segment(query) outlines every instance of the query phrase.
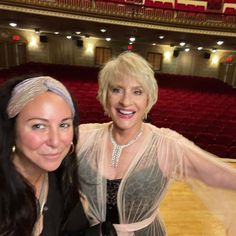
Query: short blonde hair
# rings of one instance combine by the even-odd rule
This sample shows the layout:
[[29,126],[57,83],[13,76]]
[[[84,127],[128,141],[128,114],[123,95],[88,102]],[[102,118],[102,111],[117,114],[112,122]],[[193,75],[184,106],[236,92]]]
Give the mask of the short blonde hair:
[[135,78],[141,85],[148,94],[148,104],[146,110],[146,115],[150,111],[152,107],[157,101],[158,93],[158,89],[157,82],[154,75],[154,72],[151,66],[144,58],[137,54],[132,52],[127,51],[122,53],[117,57],[107,62],[104,66],[99,73],[99,86],[97,98],[103,107],[104,111],[108,110],[107,109],[107,95],[109,86],[116,78],[125,77],[129,76]]

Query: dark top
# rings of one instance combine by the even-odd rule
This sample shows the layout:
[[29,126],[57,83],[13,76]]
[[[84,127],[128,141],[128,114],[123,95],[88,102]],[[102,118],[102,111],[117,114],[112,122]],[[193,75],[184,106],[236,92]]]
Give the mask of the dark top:
[[119,187],[121,180],[122,179],[116,179],[114,180],[107,180],[107,206],[106,217],[106,221],[110,222],[114,224],[118,224],[119,222],[119,217],[117,205],[117,195]]
[[60,223],[62,219],[63,213],[63,199],[59,189],[58,182],[54,173],[49,173],[48,177],[49,179],[49,189],[47,201],[44,207],[43,212],[44,217],[43,220],[44,220],[43,229],[41,236],[48,236],[46,235],[54,236],[59,235]]
[[[48,176],[49,182],[49,189],[47,201],[45,205],[43,210],[44,218],[43,230],[40,236],[70,236],[77,235],[75,236],[84,235],[84,230],[88,228],[89,224],[85,215],[82,205],[80,201],[78,202],[70,213],[65,225],[63,233],[60,235],[60,231],[63,214],[63,209],[64,203],[62,194],[60,190],[58,181],[54,172],[50,172]],[[2,209],[0,204],[0,220],[3,215]]]
[[[64,204],[62,195],[60,191],[58,182],[56,177],[54,173],[49,173],[49,187],[48,198],[43,210],[44,218],[44,223],[43,230],[41,234],[41,236],[58,236],[59,234],[60,224],[62,219],[63,213],[63,204]],[[69,233],[83,229],[88,227],[88,222],[84,213],[81,202],[79,201],[72,211],[71,211],[65,226],[65,232],[67,232],[62,235],[69,235]]]

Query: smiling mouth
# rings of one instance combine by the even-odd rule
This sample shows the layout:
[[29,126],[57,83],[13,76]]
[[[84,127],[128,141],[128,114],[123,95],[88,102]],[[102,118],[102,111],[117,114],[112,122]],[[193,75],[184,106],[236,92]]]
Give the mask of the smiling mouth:
[[129,116],[131,116],[135,114],[135,111],[130,111],[119,109],[117,109],[118,113],[122,115]]

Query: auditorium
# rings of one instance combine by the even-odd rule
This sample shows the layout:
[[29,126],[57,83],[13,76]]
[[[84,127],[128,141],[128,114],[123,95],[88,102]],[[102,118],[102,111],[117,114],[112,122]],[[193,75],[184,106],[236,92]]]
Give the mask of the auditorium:
[[[97,99],[98,81],[98,74],[103,65],[113,57],[125,51],[129,51],[137,53],[144,57],[153,68],[158,85],[158,100],[149,113],[146,121],[156,126],[173,129],[196,144],[203,149],[216,155],[224,161],[236,167],[236,0],[82,0],[0,0],[0,84],[12,77],[28,74],[42,74],[51,76],[62,82],[72,93],[78,102],[80,123],[97,123],[109,121]],[[220,223],[209,216],[206,209],[192,194],[191,190],[185,184],[177,182],[171,188],[161,209],[163,213],[170,236],[224,236]],[[168,206],[171,201],[175,202],[174,210]],[[177,197],[179,191],[184,194]],[[184,201],[186,205],[178,204]]]

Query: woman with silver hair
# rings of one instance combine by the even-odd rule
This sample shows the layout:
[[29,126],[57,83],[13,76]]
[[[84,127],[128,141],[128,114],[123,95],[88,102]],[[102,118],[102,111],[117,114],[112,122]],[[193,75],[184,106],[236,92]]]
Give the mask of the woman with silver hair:
[[66,235],[71,232],[87,227],[87,221],[80,201],[79,184],[77,172],[77,164],[74,147],[77,143],[78,137],[78,118],[76,105],[68,91],[59,81],[47,76],[42,76],[20,80],[8,80],[0,89],[0,235],[29,236],[49,236]]
[[125,52],[107,63],[99,73],[99,83],[98,98],[106,114],[111,118],[111,122],[100,124],[86,124],[80,125],[80,138],[77,146],[78,170],[81,182],[81,190],[87,200],[86,213],[91,225],[102,223],[103,235],[109,235],[109,225],[112,224],[119,236],[163,236],[167,234],[159,213],[160,204],[167,191],[172,180],[177,179],[188,183],[196,193],[209,208],[212,214],[220,218],[224,224],[227,235],[236,236],[236,170],[223,163],[215,156],[201,149],[193,143],[178,133],[170,129],[156,127],[144,121],[148,113],[157,100],[157,93],[158,89],[154,73],[147,61],[136,53]]

